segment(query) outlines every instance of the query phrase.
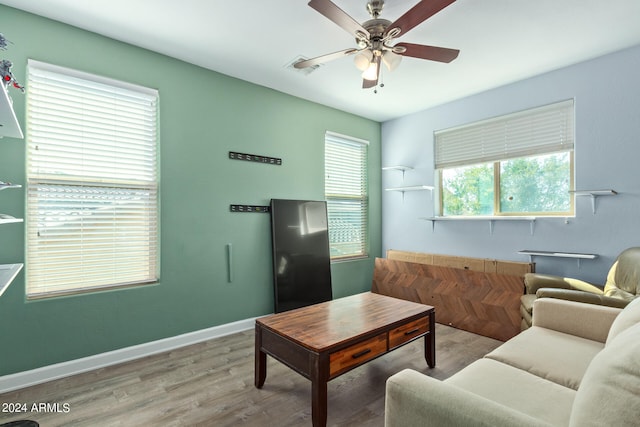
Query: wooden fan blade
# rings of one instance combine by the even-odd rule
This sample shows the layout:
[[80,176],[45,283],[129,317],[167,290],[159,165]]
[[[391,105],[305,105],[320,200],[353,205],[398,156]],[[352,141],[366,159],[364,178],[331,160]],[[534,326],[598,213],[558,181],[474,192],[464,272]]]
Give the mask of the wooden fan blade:
[[452,62],[458,55],[460,50],[432,46],[407,43],[397,43],[394,47],[403,47],[407,50],[403,53],[399,53],[400,55],[435,61],[447,63]]
[[387,31],[396,28],[400,28],[400,35],[403,35],[410,31],[410,30],[438,12],[454,2],[456,0],[422,0],[394,22],[388,26]]
[[311,0],[308,5],[333,22],[357,38],[360,38],[358,33],[360,33],[368,38],[370,33],[350,16],[336,5],[329,0]]
[[381,69],[381,56],[377,56],[373,59],[377,66],[377,73],[376,78],[375,80],[371,80],[363,79],[363,89],[371,88],[377,86],[380,77]]
[[344,50],[301,61],[299,61],[293,64],[294,68],[300,69],[314,66],[319,65],[343,57],[351,55],[359,51],[358,49],[350,48]]

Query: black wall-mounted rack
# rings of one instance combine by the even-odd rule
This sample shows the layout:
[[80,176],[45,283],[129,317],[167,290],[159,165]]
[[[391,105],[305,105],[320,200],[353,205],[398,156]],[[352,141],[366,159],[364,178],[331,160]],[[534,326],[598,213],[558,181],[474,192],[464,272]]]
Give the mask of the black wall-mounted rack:
[[270,206],[252,205],[245,205],[234,204],[230,205],[230,212],[256,213],[270,213]]
[[229,156],[230,159],[246,161],[261,163],[275,165],[282,165],[282,158],[277,158],[259,155],[250,154],[234,152],[230,151]]

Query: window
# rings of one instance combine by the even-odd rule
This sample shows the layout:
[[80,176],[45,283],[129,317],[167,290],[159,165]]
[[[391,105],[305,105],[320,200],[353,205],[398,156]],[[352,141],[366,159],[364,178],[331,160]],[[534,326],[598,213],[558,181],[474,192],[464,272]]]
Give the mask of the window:
[[574,115],[573,100],[554,104],[442,131],[435,132],[435,149],[436,169],[439,175],[440,211],[443,216],[556,215],[573,215],[573,199],[570,192],[573,188]]
[[367,174],[368,142],[330,132],[325,134],[325,196],[327,203],[329,227],[330,257],[335,260],[363,257],[368,256],[368,191]]
[[38,298],[157,281],[158,260],[157,91],[30,60],[28,65],[27,148],[27,207],[26,224],[27,242],[26,265],[27,297]]

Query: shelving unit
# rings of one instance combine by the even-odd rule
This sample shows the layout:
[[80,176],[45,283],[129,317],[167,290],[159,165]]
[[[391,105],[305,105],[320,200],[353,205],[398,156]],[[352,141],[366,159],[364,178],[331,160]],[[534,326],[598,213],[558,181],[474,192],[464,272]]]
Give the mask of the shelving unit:
[[[0,84],[0,138],[7,137],[23,139],[24,136],[14,110],[12,101],[4,84]],[[0,297],[5,291],[23,267],[22,263],[14,264],[0,264]],[[23,222],[23,219],[0,213],[0,225]],[[7,189],[17,189],[22,187],[21,185],[0,181],[0,191]]]
[[573,190],[569,192],[572,193],[576,196],[587,196],[591,197],[592,209],[594,216],[596,212],[596,199],[601,196],[613,196],[619,194],[615,190],[609,189],[607,190]]
[[[410,191],[430,191],[433,198],[433,191],[434,187],[427,185],[419,185],[403,186],[405,185],[398,187],[385,188],[385,191],[401,192],[404,201],[404,196],[405,192]],[[413,170],[412,167],[400,165],[395,166],[382,167],[382,171],[402,171],[402,179],[404,184],[405,171]]]
[[493,234],[495,222],[498,221],[528,221],[530,224],[530,232],[533,236],[536,217],[527,216],[523,217],[511,217],[507,216],[503,217],[486,216],[460,217],[437,216],[431,217],[420,218],[432,222],[432,231],[435,230],[435,223],[439,221],[488,221],[490,234]]
[[24,136],[21,129],[13,108],[11,100],[4,85],[0,84],[0,138],[5,136],[22,139]]
[[528,255],[531,263],[533,261],[533,257],[536,256],[550,257],[565,258],[576,259],[578,264],[578,269],[580,266],[580,261],[583,259],[587,259],[592,260],[597,258],[599,256],[596,254],[575,253],[565,252],[545,251],[527,250],[522,250],[517,252],[519,254]]
[[[0,264],[0,296],[2,295],[22,268],[24,264]],[[0,213],[0,225],[14,223],[19,223],[23,222],[23,218],[16,218],[12,216]],[[0,191],[7,189],[18,189],[22,187],[21,185],[0,181]]]

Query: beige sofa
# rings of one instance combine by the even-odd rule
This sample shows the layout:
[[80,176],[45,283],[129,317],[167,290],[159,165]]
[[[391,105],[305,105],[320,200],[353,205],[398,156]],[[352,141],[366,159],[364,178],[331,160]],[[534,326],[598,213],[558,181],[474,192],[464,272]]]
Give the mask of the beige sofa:
[[635,300],[623,309],[549,298],[535,300],[533,326],[444,381],[437,380],[412,370],[404,370],[389,378],[386,386],[385,427],[426,426],[580,426],[631,426],[640,424],[640,299]]

